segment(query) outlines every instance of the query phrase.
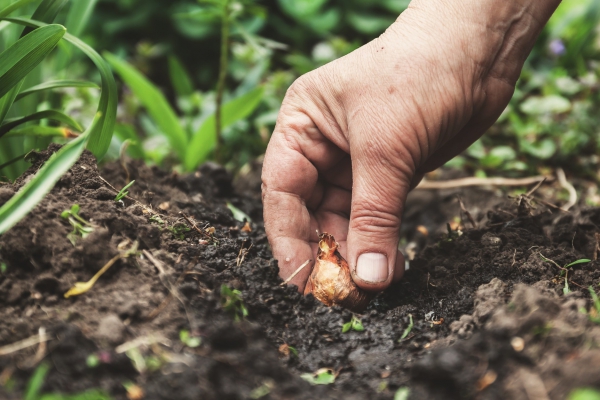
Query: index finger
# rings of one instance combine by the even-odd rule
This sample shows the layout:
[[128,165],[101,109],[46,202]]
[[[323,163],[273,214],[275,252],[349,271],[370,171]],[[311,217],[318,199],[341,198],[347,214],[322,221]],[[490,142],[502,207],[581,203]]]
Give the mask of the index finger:
[[[279,261],[280,275],[284,279],[290,276],[301,265],[308,260],[314,260],[317,236],[315,231],[318,227],[309,210],[311,206],[316,206],[320,202],[323,190],[319,178],[319,172],[330,169],[344,157],[345,153],[323,135],[319,127],[319,118],[310,115],[306,110],[288,104],[283,105],[278,120],[277,125],[268,146],[263,166],[262,179],[262,191],[265,227],[275,258]],[[302,291],[313,266],[309,265],[290,281]]]

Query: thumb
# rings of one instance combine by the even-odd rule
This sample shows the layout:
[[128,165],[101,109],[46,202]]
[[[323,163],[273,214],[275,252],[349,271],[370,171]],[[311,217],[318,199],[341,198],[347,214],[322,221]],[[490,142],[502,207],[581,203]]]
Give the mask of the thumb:
[[401,160],[413,160],[407,153],[404,158],[402,152],[379,147],[371,143],[367,146],[360,146],[366,151],[353,154],[353,188],[349,230],[347,240],[348,259],[355,283],[361,288],[376,291],[385,289],[393,281],[400,279],[404,271],[404,257],[398,250],[400,224],[403,206],[411,184],[414,168]]

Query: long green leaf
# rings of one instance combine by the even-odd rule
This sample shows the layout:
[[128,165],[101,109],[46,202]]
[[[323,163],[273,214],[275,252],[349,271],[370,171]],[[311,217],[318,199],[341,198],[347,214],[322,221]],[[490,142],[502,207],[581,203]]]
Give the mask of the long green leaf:
[[17,41],[10,47],[0,54],[0,97],[4,96],[10,89],[16,85],[44,59],[56,45],[60,39],[64,36],[66,29],[60,25],[48,25],[35,30]]
[[[98,109],[99,116],[90,128],[90,139],[88,145],[88,149],[99,159],[103,157],[108,149],[110,144],[116,119],[116,112],[118,100],[115,80],[110,68],[106,62],[96,51],[79,39],[67,33],[63,38],[78,48],[91,59],[98,69],[102,79],[101,94]],[[45,26],[42,22],[19,18],[5,18],[8,21],[28,26]]]
[[106,59],[121,78],[134,93],[144,106],[153,120],[168,139],[170,144],[182,160],[185,156],[188,141],[186,132],[183,128],[175,112],[159,89],[154,85],[136,69],[126,62],[109,53],[103,53]]
[[[186,170],[191,171],[204,161],[213,149],[217,141],[216,134],[216,119],[214,113],[204,121],[199,130],[195,133],[187,150],[185,161],[185,166]],[[230,101],[223,106],[222,115],[222,128],[248,116],[259,104],[262,99],[263,91],[263,87],[257,87],[249,92]]]
[[98,85],[94,83],[89,81],[67,80],[57,80],[55,81],[50,81],[22,90],[16,97],[15,101],[19,100],[22,98],[31,94],[47,90],[50,90],[58,88],[74,87],[87,88],[94,88],[99,89]]
[[9,5],[0,11],[0,18],[2,18],[6,17],[18,9],[31,3],[38,1],[39,0],[19,0]]
[[[94,50],[79,40],[67,34],[64,38],[72,43],[90,57],[100,71],[102,82],[102,90],[97,113],[90,127],[80,136],[67,144],[51,157],[30,181],[24,186],[6,203],[0,209],[0,234],[4,233],[13,226],[36,206],[53,187],[60,177],[76,162],[83,151],[88,141],[96,139],[96,146],[92,150],[97,156],[105,153],[111,139],[116,118],[117,94],[115,81],[108,65]],[[9,18],[8,21],[31,27],[45,26],[45,23],[19,18]]]
[[53,154],[32,179],[23,187],[5,204],[0,209],[0,234],[2,234],[13,226],[35,207],[54,186],[57,181],[64,175],[79,158],[85,147],[87,139],[87,135],[81,135],[76,139],[63,146],[57,153]]
[[78,0],[71,3],[68,15],[65,24],[70,34],[78,36],[82,33],[90,18],[93,10],[98,0]]
[[168,59],[169,71],[170,79],[177,96],[190,96],[193,92],[193,86],[192,81],[188,73],[183,65],[179,59],[174,55],[170,55]]
[[35,125],[22,128],[14,129],[6,133],[5,137],[26,136],[41,138],[72,138],[78,136],[75,135],[66,128]]
[[49,119],[61,122],[73,128],[78,132],[82,132],[83,129],[79,123],[69,116],[58,110],[45,110],[36,112],[29,115],[8,120],[2,125],[0,127],[0,138],[14,128],[24,123],[36,120]]
[[[42,0],[34,12],[30,19],[36,21],[44,23],[49,24],[53,23],[55,18],[68,1],[69,0]],[[30,26],[26,26],[23,32],[22,36],[23,36],[31,32],[35,27]]]

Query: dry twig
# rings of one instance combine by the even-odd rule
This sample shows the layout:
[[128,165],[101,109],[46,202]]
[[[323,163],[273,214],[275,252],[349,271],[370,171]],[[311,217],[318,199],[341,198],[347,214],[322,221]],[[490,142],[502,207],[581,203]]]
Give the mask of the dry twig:
[[486,178],[471,177],[453,180],[441,181],[429,181],[425,180],[421,181],[415,189],[427,190],[446,189],[474,186],[484,186],[488,185],[495,186],[527,186],[532,184],[541,182],[545,179],[551,179],[543,176],[533,176],[535,177],[519,178],[514,179],[512,178],[494,177]]
[[577,193],[575,189],[571,183],[567,181],[565,174],[562,168],[558,168],[556,171],[557,178],[559,183],[561,187],[568,191],[569,195],[569,201],[564,205],[560,208],[564,211],[567,211],[577,203],[577,197],[578,199]]
[[313,261],[309,259],[310,260],[305,261],[294,273],[283,282],[279,285],[281,286],[284,286],[288,284],[293,278],[309,264],[309,263]]
[[467,217],[473,228],[476,229],[477,227],[477,225],[474,219],[471,214],[466,208],[461,198],[457,196],[461,210]]
[[31,347],[49,340],[45,332],[45,329],[41,328],[38,334],[33,336],[11,344],[0,347],[0,356],[11,354],[29,347]]

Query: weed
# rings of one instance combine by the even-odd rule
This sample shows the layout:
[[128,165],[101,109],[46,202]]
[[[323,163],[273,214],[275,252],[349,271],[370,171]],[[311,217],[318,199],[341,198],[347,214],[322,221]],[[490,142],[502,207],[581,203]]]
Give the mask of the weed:
[[184,240],[185,239],[185,235],[186,233],[191,231],[191,230],[187,225],[178,223],[168,228],[167,229],[172,233],[173,237],[180,240]]
[[590,285],[588,289],[592,298],[593,302],[593,307],[590,311],[590,320],[595,323],[600,324],[600,300],[598,296],[591,285]]
[[179,334],[180,340],[180,341],[188,347],[193,348],[200,346],[201,342],[201,338],[199,337],[194,337],[190,335],[189,331],[185,330],[181,330]]
[[408,400],[408,399],[410,395],[410,389],[407,387],[402,387],[397,390],[394,396],[394,400]]
[[359,319],[354,315],[352,315],[351,321],[347,322],[348,323],[343,324],[342,330],[342,334],[352,330],[360,332],[364,331],[365,329],[360,319]]
[[405,339],[410,333],[414,325],[413,321],[412,314],[409,314],[409,324],[405,330],[404,330],[402,335],[399,340],[399,342]]
[[288,348],[290,352],[290,354],[295,355],[293,356],[298,357],[298,352],[296,348],[291,346],[288,346]]
[[248,316],[248,311],[244,304],[241,295],[241,291],[234,289],[229,288],[227,285],[223,284],[221,287],[221,302],[223,309],[234,316],[235,322],[240,320]]
[[93,389],[81,393],[69,395],[57,394],[39,394],[44,383],[45,378],[50,368],[47,363],[42,363],[34,372],[28,383],[24,396],[24,400],[110,400],[110,397],[100,390]]
[[324,385],[331,384],[335,382],[336,376],[335,371],[329,368],[322,368],[314,373],[303,373],[300,377],[313,385]]
[[92,224],[84,219],[79,215],[80,207],[78,204],[73,204],[69,210],[66,210],[61,213],[61,217],[69,221],[73,228],[73,231],[66,236],[71,242],[75,246],[78,239],[87,237],[91,233],[93,232],[94,228]]
[[114,200],[115,202],[119,202],[120,201],[124,198],[128,196],[129,192],[127,189],[129,189],[135,182],[135,180],[132,180],[132,181],[122,188],[116,196]]
[[1,263],[0,264],[0,273],[4,274],[5,272],[6,274],[7,268],[7,264],[3,262]]
[[165,221],[157,214],[153,214],[149,219],[149,221],[160,225],[164,225],[165,223]]
[[547,258],[540,253],[539,254],[543,261],[552,263],[556,266],[561,270],[560,277],[564,277],[564,281],[565,281],[563,289],[563,294],[566,295],[571,292],[568,282],[568,273],[570,270],[569,268],[579,264],[589,263],[592,260],[588,259],[579,259],[563,266],[562,267],[557,263],[553,260]]

